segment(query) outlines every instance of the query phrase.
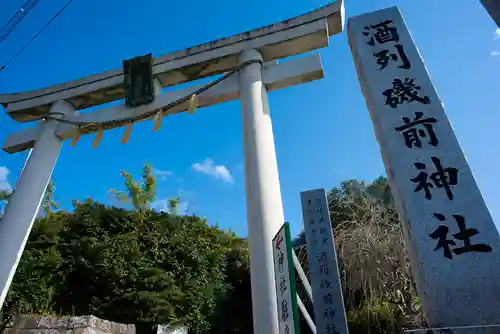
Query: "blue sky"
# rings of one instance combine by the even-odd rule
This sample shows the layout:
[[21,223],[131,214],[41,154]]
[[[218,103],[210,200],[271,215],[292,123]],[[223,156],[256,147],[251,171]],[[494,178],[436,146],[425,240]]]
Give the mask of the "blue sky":
[[[255,0],[251,2],[194,0],[190,2],[111,0],[74,0],[72,4],[13,62],[0,75],[0,93],[36,89],[119,67],[123,60],[151,52],[156,56],[266,25],[307,12],[328,3],[321,0]],[[122,130],[107,131],[98,149],[91,149],[92,136],[82,138],[76,148],[65,144],[55,169],[56,198],[64,208],[70,208],[72,200],[89,197],[111,204],[108,188],[122,188],[121,168],[139,176],[144,163],[149,161],[158,172],[158,197],[159,201],[183,192],[188,212],[207,217],[210,222],[233,230],[241,236],[247,235],[240,107],[237,101],[200,110],[196,115],[176,115],[165,119],[159,133],[152,132],[152,122],[136,125],[127,146],[119,143]],[[347,17],[395,5],[399,6],[422,55],[482,192],[495,219],[499,221],[500,156],[497,151],[500,113],[497,109],[500,72],[500,33],[478,0],[369,0],[345,0]],[[270,100],[285,215],[295,235],[301,227],[300,191],[320,187],[329,189],[345,179],[356,178],[369,181],[384,173],[379,150],[348,47],[346,33],[331,37],[329,48],[320,50],[326,79],[270,93]],[[37,6],[0,46],[0,64],[4,63],[65,4],[67,0],[40,0]],[[14,184],[27,154],[9,155],[2,151],[0,155],[0,187]],[[24,0],[2,1],[0,13],[1,26],[20,8]],[[23,125],[15,124],[0,110],[0,139],[3,143],[7,133],[21,129]]]

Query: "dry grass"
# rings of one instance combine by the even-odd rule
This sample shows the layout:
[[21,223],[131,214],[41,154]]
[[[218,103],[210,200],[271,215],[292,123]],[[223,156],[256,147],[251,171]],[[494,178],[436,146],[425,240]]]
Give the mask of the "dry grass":
[[[338,221],[333,222],[335,242],[346,308],[352,333],[400,333],[401,328],[424,327],[424,320],[422,316],[412,281],[410,266],[404,244],[402,232],[397,215],[391,206],[382,204],[374,198],[364,193],[361,197],[358,193],[355,197],[343,197],[341,201],[330,203],[331,216]],[[296,253],[307,273],[307,256],[306,245],[296,247]],[[299,294],[305,299],[304,292],[299,288]]]

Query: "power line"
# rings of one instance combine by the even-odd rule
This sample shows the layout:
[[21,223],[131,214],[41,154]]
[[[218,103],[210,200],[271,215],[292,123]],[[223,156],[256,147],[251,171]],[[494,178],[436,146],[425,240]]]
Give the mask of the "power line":
[[16,12],[12,18],[0,29],[0,43],[2,43],[15,28],[28,14],[31,10],[35,7],[39,0],[27,0],[23,5],[20,10]]
[[66,9],[73,0],[69,0],[64,7],[55,14],[48,23],[31,38],[21,49],[0,68],[0,71],[4,70],[8,64],[14,60],[35,38],[44,30]]

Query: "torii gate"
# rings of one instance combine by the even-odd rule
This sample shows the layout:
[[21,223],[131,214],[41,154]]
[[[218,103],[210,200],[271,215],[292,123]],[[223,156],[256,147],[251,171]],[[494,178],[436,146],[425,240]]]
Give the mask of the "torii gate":
[[[155,118],[155,129],[159,127],[162,116],[187,111],[195,96],[197,107],[205,107],[236,99],[241,99],[248,230],[251,259],[251,277],[254,333],[278,334],[276,298],[271,241],[283,222],[284,218],[267,92],[323,78],[323,71],[319,54],[312,55],[282,63],[276,60],[328,46],[329,36],[342,32],[344,24],[344,8],[342,0],[333,3],[303,15],[272,25],[161,56],[153,61],[152,67],[155,89],[155,98],[151,103],[133,107],[122,105],[105,108],[80,115],[75,111],[124,98],[124,69],[105,72],[70,82],[28,92],[0,95],[0,102],[6,109],[10,117],[20,122],[43,120],[37,125],[9,135],[3,148],[6,152],[15,153],[32,149],[4,216],[0,228],[0,307],[4,301],[64,140],[96,132],[98,142],[104,130],[125,126],[130,130],[131,122]],[[198,85],[163,94],[161,88],[228,72],[229,73],[208,89]]]

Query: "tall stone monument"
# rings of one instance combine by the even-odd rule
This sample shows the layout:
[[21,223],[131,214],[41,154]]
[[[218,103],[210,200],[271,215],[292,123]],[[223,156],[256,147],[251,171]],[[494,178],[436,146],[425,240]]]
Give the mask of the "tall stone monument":
[[406,242],[418,291],[424,311],[431,327],[449,327],[491,325],[500,325],[500,237],[445,113],[444,109],[423,62],[397,7],[393,7],[348,19],[348,37],[360,83],[372,120],[396,206],[405,232]]

